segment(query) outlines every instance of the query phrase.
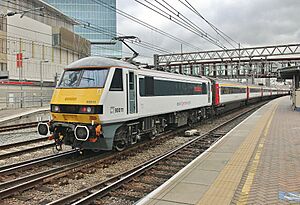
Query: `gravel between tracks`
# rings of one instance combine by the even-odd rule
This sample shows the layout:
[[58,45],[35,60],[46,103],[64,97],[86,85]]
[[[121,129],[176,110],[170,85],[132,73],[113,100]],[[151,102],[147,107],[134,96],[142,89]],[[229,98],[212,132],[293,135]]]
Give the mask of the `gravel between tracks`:
[[[0,160],[0,166],[8,165],[11,164],[20,162],[37,158],[44,156],[51,155],[58,152],[54,148],[50,147],[52,148],[40,149],[42,150],[37,150],[33,152],[28,153],[17,156],[10,157],[2,160]],[[65,147],[64,145],[63,151],[71,150],[71,148],[69,147]],[[40,145],[45,144],[45,142],[41,142]],[[49,143],[48,141],[47,143]]]
[[191,138],[183,137],[176,137],[170,140],[169,140],[163,144],[158,145],[155,147],[148,149],[141,153],[134,156],[128,157],[127,159],[119,161],[116,164],[110,165],[106,168],[102,168],[96,169],[94,173],[90,174],[84,174],[84,177],[79,173],[74,176],[74,178],[68,178],[64,180],[58,180],[55,184],[47,185],[47,190],[51,191],[51,193],[42,191],[32,190],[25,192],[22,195],[27,198],[31,198],[31,200],[26,202],[15,199],[10,199],[5,202],[12,204],[39,204],[45,199],[52,201],[64,196],[75,192],[86,187],[91,186],[98,182],[102,181],[112,176],[133,168],[138,165],[152,158],[176,147],[180,144],[187,142]]
[[0,133],[0,145],[3,145],[15,143],[29,140],[33,139],[40,138],[40,137],[37,132],[37,128],[26,128],[26,129],[10,131],[6,132]]
[[[112,176],[133,168],[138,165],[154,157],[164,153],[186,142],[192,138],[186,137],[175,137],[175,138],[168,140],[164,143],[151,148],[147,149],[140,153],[136,155],[126,158],[128,159],[121,160],[114,164],[103,167],[99,167],[95,169],[90,174],[84,173],[80,173],[75,174],[72,178],[65,178],[54,180],[54,183],[49,184],[42,186],[37,189],[33,189],[26,191],[19,195],[15,197],[8,198],[4,200],[5,204],[42,204],[47,203],[73,193],[81,189],[91,186]],[[208,131],[217,125],[220,124],[236,115],[237,115],[241,112],[232,113],[214,120],[212,124],[204,124],[196,128],[201,130],[203,133]]]

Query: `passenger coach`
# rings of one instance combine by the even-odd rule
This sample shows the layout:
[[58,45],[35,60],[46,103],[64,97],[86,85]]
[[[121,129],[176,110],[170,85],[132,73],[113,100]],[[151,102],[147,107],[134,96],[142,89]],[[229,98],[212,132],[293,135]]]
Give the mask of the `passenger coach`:
[[168,129],[185,125],[190,125],[222,112],[243,106],[248,103],[275,96],[286,94],[286,91],[258,86],[249,86],[244,84],[216,79],[210,79],[199,76],[195,77],[184,75],[148,69],[141,69],[131,64],[121,61],[98,57],[89,57],[74,62],[65,68],[59,83],[54,92],[51,102],[51,112],[52,120],[48,123],[39,123],[38,130],[41,135],[51,135],[59,149],[63,143],[81,149],[104,150],[110,150],[114,148],[120,151],[144,137],[152,139],[160,133]]
[[145,136],[153,138],[158,134],[168,128],[180,126],[193,123],[207,117],[212,105],[211,86],[210,80],[204,77],[194,77],[171,73],[146,69],[139,69],[134,65],[121,61],[97,57],[88,57],[75,62],[66,67],[61,79],[57,87],[54,92],[51,102],[51,108],[52,122],[45,124],[40,124],[39,131],[42,134],[47,134],[49,130],[57,144],[65,144],[85,149],[93,149],[110,150],[114,147],[119,150],[124,149],[128,145],[136,143],[141,137]]

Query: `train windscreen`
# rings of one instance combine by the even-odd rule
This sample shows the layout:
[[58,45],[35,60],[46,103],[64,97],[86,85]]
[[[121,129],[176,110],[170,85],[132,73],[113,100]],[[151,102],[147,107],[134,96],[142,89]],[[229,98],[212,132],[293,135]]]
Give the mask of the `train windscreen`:
[[75,70],[65,70],[61,79],[58,85],[58,88],[103,88],[107,77],[108,71],[108,69],[77,69]]

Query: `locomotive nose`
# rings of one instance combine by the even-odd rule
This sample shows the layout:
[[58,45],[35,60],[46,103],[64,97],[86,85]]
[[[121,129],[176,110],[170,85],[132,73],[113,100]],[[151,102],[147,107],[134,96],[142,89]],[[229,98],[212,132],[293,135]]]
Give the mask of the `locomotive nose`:
[[83,126],[80,125],[76,126],[76,127],[74,131],[75,137],[78,141],[86,141],[88,139],[89,135],[89,130],[87,126]]
[[45,136],[49,134],[49,127],[47,123],[39,123],[38,126],[37,130],[38,128],[38,133],[41,135]]

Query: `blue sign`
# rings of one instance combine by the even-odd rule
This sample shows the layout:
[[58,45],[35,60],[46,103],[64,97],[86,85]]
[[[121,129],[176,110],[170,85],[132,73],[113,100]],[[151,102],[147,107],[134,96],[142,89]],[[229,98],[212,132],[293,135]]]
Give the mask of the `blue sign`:
[[280,191],[278,195],[278,196],[280,200],[291,201],[296,202],[300,202],[300,193],[294,192],[284,192]]

